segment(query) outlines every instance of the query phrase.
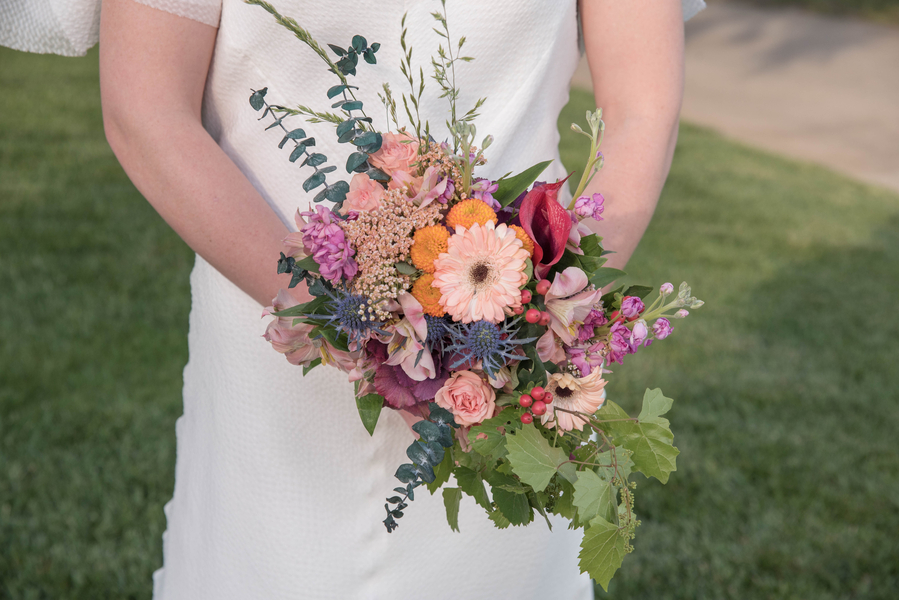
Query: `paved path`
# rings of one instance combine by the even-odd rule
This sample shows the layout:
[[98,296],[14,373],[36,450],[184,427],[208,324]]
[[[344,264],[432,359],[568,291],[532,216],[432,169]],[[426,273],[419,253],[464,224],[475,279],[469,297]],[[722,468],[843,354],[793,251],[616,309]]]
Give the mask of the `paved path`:
[[[734,139],[787,156],[816,162],[865,181],[899,191],[899,29],[861,21],[825,17],[794,10],[762,10],[738,4],[714,4],[687,24],[686,87],[682,117],[687,121],[711,127]],[[589,87],[589,73],[583,64],[575,78],[575,84]]]

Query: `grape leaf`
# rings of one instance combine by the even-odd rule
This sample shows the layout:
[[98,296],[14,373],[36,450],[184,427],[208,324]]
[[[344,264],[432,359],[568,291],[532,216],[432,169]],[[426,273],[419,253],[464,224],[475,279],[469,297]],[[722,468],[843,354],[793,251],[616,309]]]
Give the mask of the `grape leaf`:
[[598,516],[609,522],[616,522],[617,500],[617,489],[611,485],[610,481],[601,479],[595,472],[588,470],[579,473],[578,481],[574,484],[575,489],[573,504],[578,508],[578,519],[582,522],[588,522]]
[[477,504],[488,510],[490,507],[490,501],[485,488],[483,480],[479,473],[471,469],[464,467],[458,467],[453,472],[461,490],[473,497]]
[[363,424],[366,429],[372,436],[380,415],[384,402],[384,398],[378,394],[373,393],[360,397],[356,398],[357,408]]
[[[479,426],[471,427],[468,436],[474,452],[494,461],[504,457],[507,453],[506,446],[506,433],[521,426],[520,420],[512,419],[506,414],[501,414],[497,416],[482,422]],[[504,432],[498,431],[499,426],[503,428]]]
[[462,490],[459,488],[445,488],[443,491],[443,497],[446,511],[447,521],[452,530],[457,532],[459,531],[458,522],[458,518],[460,502],[462,495]]
[[597,517],[590,522],[580,546],[579,565],[582,572],[586,572],[607,591],[609,583],[612,577],[622,564],[625,553],[625,539],[619,532],[618,527],[600,517]]
[[435,479],[434,481],[427,484],[428,489],[432,495],[445,483],[449,480],[449,478],[453,471],[454,463],[451,452],[446,452],[442,461],[434,467]]
[[572,463],[568,462],[569,457],[561,449],[551,447],[548,442],[540,433],[534,425],[524,425],[514,436],[508,436],[506,446],[508,453],[508,459],[514,472],[525,483],[531,486],[537,491],[543,491],[558,470],[567,479],[574,482],[577,478],[576,469]]

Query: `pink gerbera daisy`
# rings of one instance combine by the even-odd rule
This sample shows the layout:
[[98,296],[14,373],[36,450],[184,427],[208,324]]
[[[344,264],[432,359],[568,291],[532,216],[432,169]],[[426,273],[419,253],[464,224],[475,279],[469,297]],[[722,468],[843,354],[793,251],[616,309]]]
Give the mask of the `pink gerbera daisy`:
[[586,377],[576,378],[571,373],[557,373],[549,375],[546,391],[553,394],[553,402],[547,405],[547,411],[542,417],[542,423],[549,428],[557,426],[561,431],[582,430],[586,422],[585,418],[565,411],[572,411],[586,415],[592,415],[603,405],[605,398],[604,388],[607,382],[603,379],[603,369],[597,365]]
[[485,225],[475,224],[468,228],[457,226],[455,234],[449,238],[447,252],[440,254],[435,262],[434,285],[441,293],[440,304],[453,319],[465,323],[482,320],[497,323],[505,318],[505,309],[511,309],[520,305],[521,299],[520,287],[526,283],[527,277],[524,272],[529,255],[513,230],[502,224],[498,226],[489,221]]

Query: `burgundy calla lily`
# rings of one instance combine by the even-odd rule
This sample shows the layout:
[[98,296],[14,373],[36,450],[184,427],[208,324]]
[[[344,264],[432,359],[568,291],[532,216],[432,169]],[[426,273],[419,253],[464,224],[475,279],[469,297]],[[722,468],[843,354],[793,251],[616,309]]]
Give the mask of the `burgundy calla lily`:
[[552,184],[540,184],[535,186],[525,197],[521,204],[519,216],[521,226],[535,242],[533,259],[535,270],[542,275],[548,271],[548,267],[558,262],[563,255],[572,225],[570,215],[558,201],[558,191],[570,175],[564,179]]

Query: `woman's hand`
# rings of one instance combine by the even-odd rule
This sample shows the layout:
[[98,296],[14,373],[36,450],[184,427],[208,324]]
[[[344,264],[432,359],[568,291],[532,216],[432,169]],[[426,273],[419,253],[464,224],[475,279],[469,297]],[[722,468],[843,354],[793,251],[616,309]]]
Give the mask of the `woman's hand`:
[[681,2],[672,0],[581,0],[579,4],[587,57],[591,72],[597,106],[602,108],[606,129],[602,150],[606,164],[584,193],[601,192],[605,198],[604,221],[587,221],[588,225],[604,238],[604,246],[615,251],[610,257],[607,267],[623,268],[636,248],[651,218],[670,167],[677,137],[678,121],[683,93],[684,35]]
[[[288,229],[243,174],[203,128],[201,121],[201,103],[217,32],[216,28],[142,5],[131,0],[103,0],[100,33],[100,78],[104,125],[108,142],[134,185],[188,245],[236,285],[263,305],[269,305],[280,287],[286,287],[287,279],[277,275],[275,265]],[[311,299],[305,289],[292,290],[299,301]]]

